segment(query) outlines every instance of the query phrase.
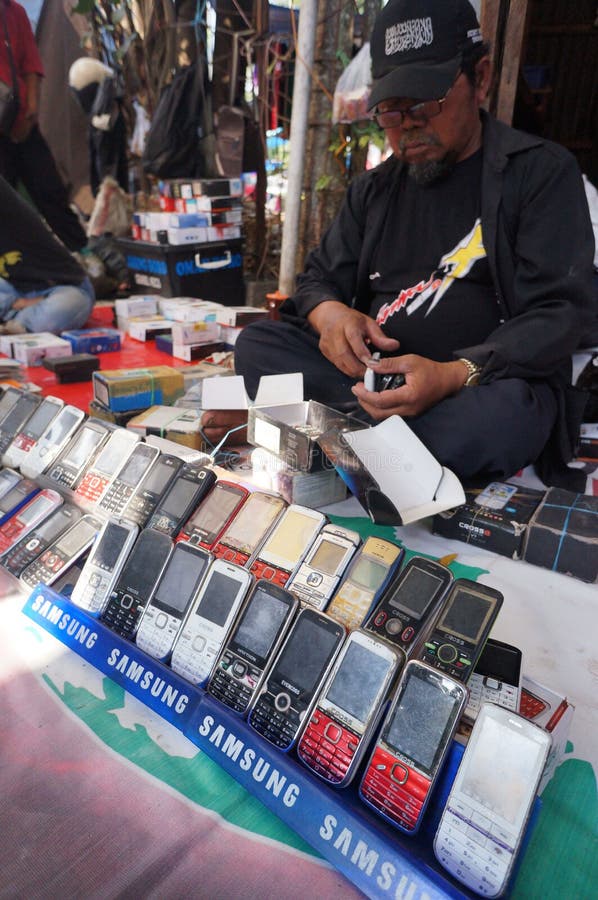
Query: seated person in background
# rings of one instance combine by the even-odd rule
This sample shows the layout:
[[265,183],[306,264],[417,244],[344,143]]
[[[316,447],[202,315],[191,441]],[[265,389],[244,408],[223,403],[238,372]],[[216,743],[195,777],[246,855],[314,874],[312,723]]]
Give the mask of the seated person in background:
[[[465,481],[507,477],[533,462],[544,482],[583,490],[585,475],[565,466],[573,454],[586,395],[571,387],[571,358],[596,312],[592,291],[593,236],[581,176],[574,158],[562,147],[507,127],[481,110],[491,82],[491,63],[469,0],[391,0],[376,18],[371,43],[373,83],[370,99],[378,124],[384,129],[394,155],[351,183],[339,214],[299,276],[296,294],[282,306],[282,321],[256,323],[243,330],[236,345],[235,364],[252,395],[262,374],[303,371],[306,397],[343,409],[356,400],[373,423],[400,414],[435,457]],[[379,373],[403,373],[405,385],[385,392],[367,391],[362,380],[367,366]]]
[[1,176],[0,178],[0,275],[0,333],[49,332],[58,333],[66,329],[83,327],[89,316],[95,299],[92,285],[77,261],[61,242],[53,235],[32,206],[23,199]]

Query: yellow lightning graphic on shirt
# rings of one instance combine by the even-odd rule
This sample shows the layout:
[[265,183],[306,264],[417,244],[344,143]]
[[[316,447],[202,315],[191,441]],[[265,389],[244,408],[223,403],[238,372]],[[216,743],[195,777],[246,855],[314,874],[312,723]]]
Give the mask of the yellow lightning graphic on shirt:
[[429,308],[427,314],[432,310],[456,279],[465,277],[477,261],[486,255],[482,237],[482,227],[478,218],[469,234],[465,236],[455,249],[442,257],[438,269],[445,272],[443,280],[435,295],[434,299]]
[[18,251],[10,251],[0,256],[0,277],[4,278],[8,278],[9,274],[7,267],[16,265],[22,259],[22,254]]

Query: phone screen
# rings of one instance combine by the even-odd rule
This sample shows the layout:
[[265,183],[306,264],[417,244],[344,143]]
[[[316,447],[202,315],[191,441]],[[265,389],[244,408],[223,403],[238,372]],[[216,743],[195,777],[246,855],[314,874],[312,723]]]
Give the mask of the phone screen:
[[10,410],[0,426],[0,430],[9,434],[14,434],[26,419],[33,411],[39,403],[38,398],[31,395],[23,395]]
[[195,614],[220,627],[224,625],[230,613],[233,603],[239,592],[241,582],[234,578],[214,570],[208,578],[207,584],[203,590],[201,598]]
[[90,541],[97,532],[99,523],[95,526],[88,520],[82,519],[74,526],[67,531],[56,543],[56,552],[68,558],[75,554]]
[[389,598],[388,602],[390,607],[420,620],[434,599],[435,595],[442,583],[442,579],[435,575],[414,565],[409,568],[396,590]]
[[40,405],[32,415],[28,422],[26,423],[25,432],[31,439],[36,440],[42,435],[49,423],[56,414],[59,408],[57,404],[51,401],[50,402],[44,401]]
[[42,495],[37,497],[30,503],[20,510],[17,515],[18,519],[23,525],[28,526],[35,522],[39,518],[44,516],[46,512],[55,506],[55,501]]
[[296,627],[282,652],[272,677],[279,682],[288,682],[303,692],[312,694],[338,643],[339,630],[333,630],[304,615],[299,618]]
[[133,451],[127,462],[119,475],[119,479],[126,485],[130,487],[136,486],[140,481],[156,454],[153,449],[144,444],[138,444]]
[[5,417],[15,404],[21,395],[21,392],[15,389],[9,389],[4,392],[0,398],[0,422]]
[[44,438],[44,442],[53,445],[59,445],[64,439],[72,427],[80,418],[80,416],[68,409],[64,409],[59,413],[50,426]]
[[127,539],[130,531],[117,523],[109,522],[93,554],[93,560],[94,564],[109,571],[113,570],[117,562],[124,543]]
[[292,568],[301,558],[312,539],[316,522],[313,517],[296,510],[288,509],[281,521],[265,544],[259,556],[266,561],[283,561],[287,568]]
[[463,588],[458,588],[438,623],[438,628],[443,630],[461,639],[475,644],[483,633],[495,607],[495,601],[488,597]]
[[94,463],[93,468],[104,476],[110,477],[117,469],[122,462],[123,456],[132,446],[133,442],[130,437],[130,432],[128,433],[123,429],[119,429],[110,436],[105,446]]
[[461,695],[451,692],[439,682],[416,670],[411,670],[407,676],[392,717],[383,730],[382,739],[393,752],[407,758],[431,778],[436,770],[459,707]]
[[250,556],[264,534],[272,524],[284,505],[282,498],[273,497],[262,492],[256,491],[250,495],[227,529],[222,539],[223,543],[239,552]]
[[339,566],[347,551],[346,547],[324,537],[319,544],[309,563],[310,567],[323,574],[333,576],[337,571]]
[[525,730],[505,727],[490,716],[481,718],[481,727],[475,729],[470,739],[470,746],[464,771],[459,770],[460,791],[475,802],[516,829],[520,828],[526,815],[531,792],[536,783],[538,770],[545,752],[544,746],[526,734]]
[[244,650],[258,658],[264,661],[268,655],[273,645],[289,609],[289,603],[277,597],[258,587],[255,591],[248,606],[243,614],[230,645],[237,651]]
[[326,695],[326,700],[341,709],[360,722],[366,722],[381,686],[392,664],[391,660],[373,651],[356,641],[351,640]]
[[[77,510],[73,508],[66,509],[62,508],[58,508],[54,513],[35,528],[35,535],[38,539],[50,542],[56,539],[63,529],[78,519],[79,515]],[[34,536],[31,534],[23,540],[29,540]]]
[[243,496],[243,492],[227,485],[216,485],[194,513],[186,529],[190,531],[196,528],[200,531],[205,541],[209,543],[213,542]]
[[374,561],[366,556],[361,555],[352,567],[348,576],[347,581],[357,585],[369,592],[375,593],[384,581],[388,572],[388,568]]
[[99,430],[83,426],[72,445],[65,456],[63,461],[65,465],[78,470],[87,461],[92,458],[95,450],[104,437],[106,432],[103,430]]
[[163,460],[159,459],[149,472],[142,486],[142,490],[158,496],[161,495],[171,478],[176,474],[180,467],[169,465]]
[[196,592],[206,569],[209,557],[207,555],[191,553],[185,550],[182,545],[178,545],[170,559],[156,590],[152,604],[163,611],[179,618]]
[[[147,597],[156,583],[171,547],[171,542],[166,536],[152,530],[141,532],[125,564],[118,581],[118,588],[125,590],[134,585],[134,590],[142,597]],[[156,536],[165,537],[165,541],[156,540]]]

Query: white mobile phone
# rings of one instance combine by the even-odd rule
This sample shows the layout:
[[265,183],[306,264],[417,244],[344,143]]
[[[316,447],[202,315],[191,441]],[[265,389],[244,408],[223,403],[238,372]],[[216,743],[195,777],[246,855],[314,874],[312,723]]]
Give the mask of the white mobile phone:
[[217,558],[212,564],[206,575],[200,591],[190,607],[173,647],[171,662],[171,668],[196,685],[203,686],[210,676],[218,655],[253,580],[249,572],[244,568]]
[[167,660],[170,656],[177,633],[188,609],[198,591],[212,557],[210,553],[202,548],[195,547],[185,542],[180,542],[175,547],[155,589],[142,615],[136,635],[136,642],[140,649],[159,660]]
[[105,493],[124,461],[128,459],[139,440],[139,436],[124,428],[117,428],[111,433],[94,461],[86,470],[75,490],[76,496],[92,505],[97,505]]
[[463,717],[471,722],[475,721],[483,702],[493,703],[519,713],[520,703],[522,653],[520,649],[489,637],[486,643],[470,679],[468,683],[470,694]]
[[20,464],[21,472],[28,477],[34,478],[46,471],[54,461],[73,436],[75,431],[85,418],[85,412],[71,405],[65,405],[57,414]]
[[322,610],[324,610],[335,591],[345,570],[361,541],[359,534],[354,531],[334,525],[326,525],[318,535],[296,573],[287,584],[287,588],[303,602]]
[[5,451],[2,462],[6,465],[21,468],[24,461],[46,429],[64,405],[62,400],[56,397],[48,396],[39,405],[17,433]]
[[455,878],[470,889],[485,897],[498,897],[506,890],[522,840],[551,745],[550,734],[517,714],[493,704],[484,703],[480,710],[448,798],[434,841],[434,852],[441,865]]
[[138,533],[138,526],[128,522],[109,519],[103,526],[87,559],[71,595],[72,602],[94,616],[99,616],[108,600],[111,591],[125,562]]
[[135,444],[131,453],[125,460],[107,489],[98,503],[98,509],[114,517],[120,517],[131,498],[138,489],[145,475],[151,468],[159,456],[159,450],[144,443],[140,442]]
[[105,442],[112,431],[106,424],[94,419],[89,419],[83,423],[47,470],[49,478],[59,484],[68,488],[73,489],[81,475],[92,462],[99,449]]

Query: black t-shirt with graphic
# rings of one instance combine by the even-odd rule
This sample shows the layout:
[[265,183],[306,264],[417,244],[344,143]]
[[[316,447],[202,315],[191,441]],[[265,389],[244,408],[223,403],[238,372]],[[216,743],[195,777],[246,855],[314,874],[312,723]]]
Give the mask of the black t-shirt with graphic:
[[53,235],[33,207],[9,185],[4,178],[0,177],[0,208],[2,212],[0,219],[0,277],[9,281],[22,293],[49,288],[59,284],[79,285],[85,279],[85,272],[65,246]]
[[400,340],[400,353],[414,353],[439,361],[451,361],[455,349],[481,343],[499,323],[500,313],[486,258],[480,219],[482,150],[456,165],[449,175],[429,185],[419,186],[404,171],[398,188],[398,196],[390,203],[378,250],[374,255],[370,279],[375,296],[370,311],[387,335]]

